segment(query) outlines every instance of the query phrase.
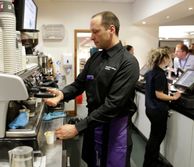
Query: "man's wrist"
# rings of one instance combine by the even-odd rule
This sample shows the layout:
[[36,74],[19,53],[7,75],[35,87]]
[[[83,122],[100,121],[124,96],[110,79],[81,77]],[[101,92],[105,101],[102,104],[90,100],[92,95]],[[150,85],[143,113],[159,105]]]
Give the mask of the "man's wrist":
[[64,95],[62,91],[61,90],[59,96],[61,101],[62,100],[64,99]]
[[78,135],[79,132],[78,131],[75,125],[74,126],[74,134],[75,136]]
[[172,96],[172,101],[177,99],[175,97],[175,96]]

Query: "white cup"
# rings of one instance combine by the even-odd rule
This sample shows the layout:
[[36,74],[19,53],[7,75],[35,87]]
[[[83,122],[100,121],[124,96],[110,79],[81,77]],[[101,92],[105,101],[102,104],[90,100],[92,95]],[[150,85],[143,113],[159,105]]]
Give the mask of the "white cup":
[[55,140],[55,132],[53,131],[47,131],[43,134],[45,135],[47,144],[54,144]]

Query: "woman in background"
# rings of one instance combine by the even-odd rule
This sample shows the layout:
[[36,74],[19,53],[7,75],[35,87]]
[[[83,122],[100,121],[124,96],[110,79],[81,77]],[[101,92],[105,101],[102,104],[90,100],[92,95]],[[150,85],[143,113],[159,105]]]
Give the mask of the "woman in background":
[[150,51],[149,55],[148,64],[150,65],[151,69],[146,75],[146,88],[145,95],[146,101],[145,99],[146,109],[146,114],[151,123],[151,129],[149,138],[146,147],[144,158],[144,162],[143,167],[160,167],[164,166],[159,160],[160,145],[162,142],[165,136],[167,127],[167,122],[169,106],[169,101],[176,100],[182,95],[178,92],[177,92],[172,96],[168,95],[168,83],[166,78],[165,71],[164,69],[169,65],[171,61],[171,57],[168,51],[168,50],[160,48],[161,49],[155,49]]

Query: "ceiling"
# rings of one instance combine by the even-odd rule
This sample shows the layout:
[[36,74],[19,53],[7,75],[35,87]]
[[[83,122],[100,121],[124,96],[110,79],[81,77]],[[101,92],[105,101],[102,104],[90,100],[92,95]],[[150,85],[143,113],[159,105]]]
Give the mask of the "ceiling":
[[[148,25],[149,24],[166,25],[194,25],[194,5],[194,0],[184,0],[184,1],[178,4],[166,9],[151,16],[144,19],[136,23],[138,24],[142,24],[142,21],[146,21]],[[187,9],[191,7],[193,8],[192,10]]]
[[[139,20],[133,23],[138,25],[142,24],[142,21],[144,21],[148,24],[147,25],[151,24],[150,25],[156,24],[159,25],[188,25],[194,24],[194,0],[182,0],[184,1],[172,7],[168,8],[153,15],[143,19],[145,20]],[[56,2],[101,2],[120,3],[133,3],[137,0],[51,0],[49,1]],[[188,7],[193,7],[193,10],[188,11]],[[35,1],[39,1],[41,0],[37,0]]]
[[77,1],[82,2],[112,2],[125,3],[131,3],[135,1],[136,0],[52,0],[55,1],[74,1],[74,2],[76,1],[79,2]]

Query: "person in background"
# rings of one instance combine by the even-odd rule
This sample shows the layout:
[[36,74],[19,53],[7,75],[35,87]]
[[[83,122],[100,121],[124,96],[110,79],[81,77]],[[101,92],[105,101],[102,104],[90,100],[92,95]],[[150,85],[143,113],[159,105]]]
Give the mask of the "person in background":
[[129,45],[126,45],[125,47],[129,52],[130,54],[134,55],[134,50],[133,46]]
[[169,52],[171,59],[171,61],[167,69],[168,75],[167,77],[169,80],[175,78],[176,76],[174,69],[174,64],[175,52],[175,48],[170,48],[169,46],[165,46],[160,48],[165,49]]
[[132,125],[131,118],[136,109],[133,97],[136,83],[139,77],[139,64],[135,57],[130,54],[122,45],[118,37],[120,26],[119,20],[115,14],[109,11],[106,11],[95,14],[91,19],[90,25],[91,33],[91,38],[94,42],[97,48],[102,50],[94,53],[88,60],[82,72],[78,76],[73,83],[67,86],[62,90],[50,89],[50,93],[57,95],[54,98],[44,99],[45,103],[50,106],[55,106],[62,100],[67,102],[85,91],[87,99],[88,116],[84,119],[74,125],[66,124],[56,129],[56,136],[60,139],[67,139],[72,138],[79,134],[84,133],[82,156],[83,160],[88,164],[88,167],[130,167],[130,156],[132,149],[132,142],[131,135]]
[[188,69],[194,69],[194,56],[191,56],[191,53],[189,53],[189,50],[187,46],[182,43],[178,44],[177,44],[175,49],[175,53],[176,57],[174,59],[174,68],[177,74],[177,76],[178,74],[179,76],[178,71],[182,70],[180,71],[184,71]]
[[[169,101],[177,100],[181,95],[178,91],[172,96],[168,95],[168,85],[164,69],[168,66],[171,60],[171,58],[167,50],[159,48],[160,49],[155,49],[151,50],[149,54],[148,63],[151,68],[151,69],[146,75],[145,99],[146,113],[146,114],[151,124],[151,129],[149,138],[147,142],[145,151],[143,167],[164,167],[164,165],[159,159],[160,145],[162,142],[166,134],[169,105]],[[168,167],[167,163],[165,166]]]
[[98,48],[94,47],[93,47],[91,48],[90,49],[90,56],[91,56],[98,51]]
[[189,51],[193,56],[194,54],[194,43],[192,43],[189,47]]

